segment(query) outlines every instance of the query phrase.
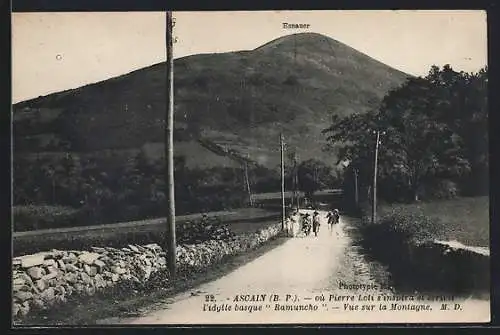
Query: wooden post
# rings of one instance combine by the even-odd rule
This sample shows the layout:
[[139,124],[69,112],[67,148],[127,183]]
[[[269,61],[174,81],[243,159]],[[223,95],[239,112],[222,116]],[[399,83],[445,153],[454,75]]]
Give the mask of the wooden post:
[[281,160],[281,188],[282,208],[282,228],[284,231],[285,227],[285,215],[286,217],[285,210],[285,186],[284,165],[284,145],[283,136],[284,135],[280,134],[280,140]]
[[378,158],[378,154],[380,138],[380,132],[378,129],[376,132],[375,157],[374,160],[374,169],[372,193],[372,223],[376,223],[376,216],[377,196],[377,172]]
[[355,198],[355,206],[358,207],[359,203],[359,199],[358,182],[358,169],[354,168],[354,174]]
[[[253,207],[253,200],[250,186],[248,170],[248,163],[246,160],[244,163],[244,173],[245,177],[246,191],[248,192],[249,202],[250,207]],[[248,154],[247,157],[248,159]]]
[[166,178],[167,219],[166,220],[166,246],[168,267],[170,272],[171,280],[175,280],[176,274],[176,247],[175,214],[175,200],[174,177],[174,151],[173,147],[174,109],[174,85],[173,52],[173,30],[172,11],[166,11],[166,43],[167,51],[166,57],[167,73],[166,92],[167,102],[166,119],[165,142]]
[[296,151],[295,153],[294,151],[294,177],[293,175],[294,181],[294,195],[296,202],[296,207],[298,208],[300,207],[299,198],[300,197],[298,189],[298,171],[297,160],[298,160]]

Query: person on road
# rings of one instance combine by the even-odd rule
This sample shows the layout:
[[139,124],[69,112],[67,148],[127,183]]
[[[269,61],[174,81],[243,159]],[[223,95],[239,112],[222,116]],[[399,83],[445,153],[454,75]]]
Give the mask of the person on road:
[[309,213],[306,213],[304,216],[302,222],[303,220],[302,230],[305,236],[307,236],[309,235],[311,231],[312,221],[311,217]]
[[316,237],[317,237],[319,231],[320,225],[320,220],[319,213],[316,211],[315,210],[313,217],[313,231]]
[[340,220],[340,213],[338,209],[336,209],[334,210],[335,224],[338,224]]
[[333,212],[329,212],[327,216],[328,222],[330,233],[333,231],[333,225],[336,224],[336,217],[334,212],[332,211]]
[[287,237],[292,237],[292,219],[291,217],[287,217],[285,221],[285,233]]
[[289,227],[289,236],[294,237],[298,236],[297,235],[299,224],[300,217],[298,209],[294,209],[294,210],[290,218]]

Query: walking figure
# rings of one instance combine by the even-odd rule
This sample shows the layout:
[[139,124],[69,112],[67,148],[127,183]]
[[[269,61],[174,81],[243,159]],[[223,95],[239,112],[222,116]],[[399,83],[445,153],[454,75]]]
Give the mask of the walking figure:
[[302,230],[305,236],[307,236],[310,234],[311,230],[312,222],[311,217],[309,213],[306,213],[304,216],[302,222],[303,220]]
[[330,230],[331,233],[333,231],[333,227],[334,225],[339,223],[340,217],[340,215],[338,209],[336,209],[333,211],[328,213],[327,217]]
[[333,230],[333,226],[335,223],[335,216],[334,212],[329,212],[327,215],[328,224],[330,232],[331,234]]
[[292,230],[293,222],[292,224],[292,220],[289,216],[285,221],[285,232],[287,237],[292,237],[293,235]]
[[317,237],[319,231],[320,225],[320,219],[319,214],[316,210],[314,213],[313,220],[313,231],[316,237]]
[[291,217],[288,219],[290,219],[288,228],[289,230],[289,236],[292,237],[296,237],[299,231],[300,217],[298,209],[294,209],[294,210]]
[[334,213],[335,223],[336,224],[338,224],[340,220],[340,213],[338,209],[335,209],[333,215]]

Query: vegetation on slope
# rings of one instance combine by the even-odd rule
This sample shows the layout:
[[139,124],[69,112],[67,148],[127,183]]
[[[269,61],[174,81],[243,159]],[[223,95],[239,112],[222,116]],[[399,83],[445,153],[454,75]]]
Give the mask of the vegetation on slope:
[[[388,90],[401,84],[407,76],[364,55],[334,40],[318,34],[298,34],[281,38],[252,51],[192,56],[175,60],[176,141],[202,137],[230,146],[245,146],[250,152],[251,158],[272,167],[276,165],[279,131],[283,130],[289,144],[297,148],[304,159],[325,156],[321,149],[324,142],[320,133],[322,123],[330,121],[330,113],[345,114],[365,111],[376,106]],[[18,149],[26,151],[59,151],[67,149],[86,152],[108,149],[139,148],[147,142],[163,142],[164,133],[163,126],[165,110],[165,77],[164,64],[158,64],[126,75],[76,89],[23,102],[14,106],[15,140]],[[54,137],[48,149],[35,138],[27,146],[28,136]],[[251,157],[261,148],[260,157]]]
[[[318,34],[298,34],[280,38],[252,51],[192,56],[176,60],[175,90],[176,150],[176,202],[178,215],[198,211],[221,210],[245,205],[247,201],[242,160],[248,156],[250,184],[254,192],[278,191],[280,186],[276,167],[279,163],[279,132],[284,131],[287,151],[296,151],[301,162],[313,158],[332,166],[334,162],[330,154],[323,151],[325,143],[321,130],[333,114],[346,115],[375,108],[388,90],[401,84],[407,76],[334,40]],[[164,64],[159,64],[109,80],[19,103],[14,106],[14,204],[19,205],[62,205],[78,209],[83,222],[103,223],[147,218],[164,215],[164,173],[163,150],[165,103],[165,77]],[[287,166],[288,179],[291,171]]]

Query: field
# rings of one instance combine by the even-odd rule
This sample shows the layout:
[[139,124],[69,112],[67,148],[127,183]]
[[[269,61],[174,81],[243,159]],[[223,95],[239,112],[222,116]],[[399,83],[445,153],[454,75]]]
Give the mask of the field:
[[[253,194],[253,199],[257,201],[272,200],[281,199],[281,193],[279,192],[272,192],[268,193]],[[343,192],[339,189],[332,189],[330,190],[323,190],[315,192],[314,194],[316,197],[332,195],[337,195]],[[293,192],[289,191],[288,191],[284,193],[285,199],[288,199],[293,197]],[[302,192],[298,192],[298,193],[300,197],[304,197],[304,193]]]
[[[424,235],[429,232],[435,239],[446,240],[455,240],[467,245],[489,247],[489,197],[471,197],[444,201],[424,202],[416,204],[407,204],[403,205],[397,204],[381,204],[378,210],[378,214],[381,221],[391,216],[400,215],[415,217],[425,216],[430,220],[430,225],[422,224],[417,226],[417,222],[413,222],[416,226],[416,233]],[[427,230],[432,228],[432,231],[425,232],[420,230]]]
[[[165,218],[128,222],[104,225],[41,230],[13,233],[13,250],[15,255],[31,253],[47,249],[78,249],[101,245],[121,247],[133,243],[162,243],[165,230]],[[209,218],[216,217],[229,226],[230,230],[236,234],[251,233],[268,226],[281,220],[281,212],[258,208],[243,208],[232,211],[208,213]],[[189,221],[199,220],[203,214],[191,214],[193,215],[180,216],[176,218],[176,223],[180,225]]]

